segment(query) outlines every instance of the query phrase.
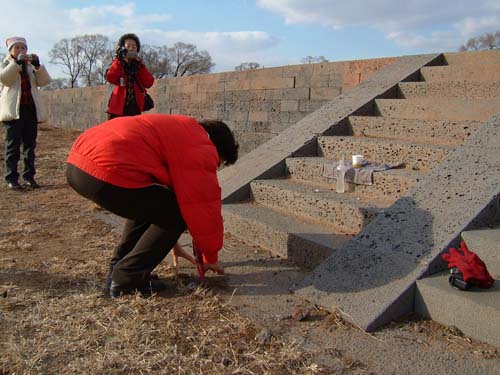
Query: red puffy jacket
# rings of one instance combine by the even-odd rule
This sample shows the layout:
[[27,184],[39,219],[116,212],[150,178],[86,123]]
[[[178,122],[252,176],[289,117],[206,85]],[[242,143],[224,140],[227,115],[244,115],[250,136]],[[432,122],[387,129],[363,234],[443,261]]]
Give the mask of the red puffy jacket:
[[174,191],[182,214],[190,233],[203,255],[205,263],[216,263],[218,258],[217,254],[223,244],[223,224],[221,212],[221,191],[217,177],[219,158],[216,148],[210,140],[206,131],[193,118],[179,115],[145,114],[137,116],[115,118],[87,130],[74,142],[67,161],[99,180],[124,188],[140,188],[155,184],[166,185]]
[[[123,63],[120,59],[115,58],[112,63],[106,74],[106,78],[108,82],[114,85],[113,90],[108,105],[107,113],[113,114],[121,116],[123,113],[126,97],[126,91],[129,77],[124,70]],[[138,67],[137,72],[135,76],[134,87],[135,96],[138,107],[142,113],[144,109],[144,101],[145,89],[150,88],[154,82],[154,78],[141,61]],[[120,77],[124,77],[125,86],[120,86]]]

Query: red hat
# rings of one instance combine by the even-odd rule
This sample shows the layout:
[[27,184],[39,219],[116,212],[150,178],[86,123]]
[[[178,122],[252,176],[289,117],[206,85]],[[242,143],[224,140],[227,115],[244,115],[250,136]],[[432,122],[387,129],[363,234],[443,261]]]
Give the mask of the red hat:
[[25,38],[21,37],[13,36],[15,37],[11,37],[6,40],[6,45],[9,52],[11,48],[14,44],[19,43],[24,44],[26,47],[27,49],[27,43]]

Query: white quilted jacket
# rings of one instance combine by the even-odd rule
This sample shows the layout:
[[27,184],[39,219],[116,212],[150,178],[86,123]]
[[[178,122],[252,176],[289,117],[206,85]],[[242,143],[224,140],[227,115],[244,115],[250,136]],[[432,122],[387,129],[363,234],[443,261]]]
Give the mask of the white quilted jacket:
[[[11,121],[19,118],[21,95],[21,77],[20,73],[22,68],[8,55],[1,64],[0,71],[0,84],[2,85],[0,97],[0,121]],[[38,122],[43,122],[47,120],[47,111],[40,94],[38,88],[46,85],[51,82],[51,78],[44,66],[42,64],[37,71],[30,63],[27,63],[27,70],[30,78],[32,95],[36,108]]]

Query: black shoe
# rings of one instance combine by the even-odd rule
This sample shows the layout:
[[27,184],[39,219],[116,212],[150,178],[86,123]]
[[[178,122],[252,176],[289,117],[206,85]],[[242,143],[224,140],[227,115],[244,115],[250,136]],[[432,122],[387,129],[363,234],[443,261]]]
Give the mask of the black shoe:
[[16,181],[8,181],[6,185],[8,189],[15,190],[21,190],[23,189],[21,185]]
[[25,180],[25,186],[30,188],[35,189],[40,188],[40,185],[33,179],[28,179],[30,180]]
[[[110,294],[110,292],[112,281],[112,274],[114,269],[114,265],[110,265],[108,271],[104,287],[104,293],[106,294]],[[159,276],[156,274],[152,273],[151,275],[150,273],[150,280],[159,280]]]
[[121,287],[116,283],[112,280],[110,287],[110,293],[111,297],[119,297],[123,295],[133,294],[139,292],[143,296],[150,296],[153,294],[158,293],[166,289],[168,287],[164,281],[157,279],[150,279],[149,283],[145,286],[141,288],[125,288]]

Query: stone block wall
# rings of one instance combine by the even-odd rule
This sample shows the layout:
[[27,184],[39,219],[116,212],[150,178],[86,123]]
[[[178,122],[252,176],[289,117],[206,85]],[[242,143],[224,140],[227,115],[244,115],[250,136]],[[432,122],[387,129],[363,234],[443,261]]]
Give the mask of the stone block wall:
[[[286,66],[239,72],[228,72],[157,80],[150,92],[156,103],[153,112],[171,114],[184,114],[200,118],[216,118],[226,122],[234,131],[241,145],[242,155],[270,139],[337,96],[366,79],[373,73],[387,65],[395,62],[398,58],[380,58],[365,60]],[[43,93],[48,104],[50,123],[57,126],[83,130],[106,120],[105,104],[108,93],[108,86],[96,86],[96,87],[47,91]]]

